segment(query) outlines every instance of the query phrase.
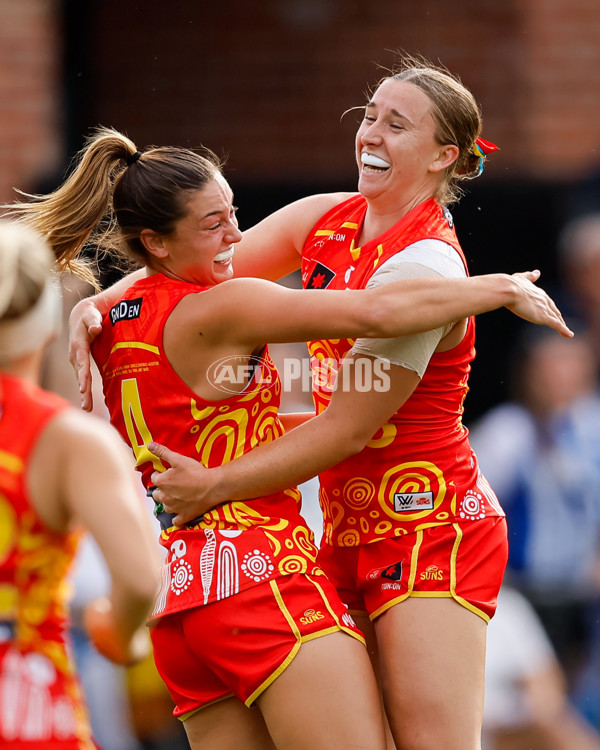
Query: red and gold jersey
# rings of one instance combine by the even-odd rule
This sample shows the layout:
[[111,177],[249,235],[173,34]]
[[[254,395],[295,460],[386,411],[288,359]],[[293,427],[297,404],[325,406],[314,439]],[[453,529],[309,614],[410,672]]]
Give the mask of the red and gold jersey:
[[[468,440],[468,432],[462,423],[463,403],[467,393],[470,364],[474,356],[475,322],[470,318],[465,338],[454,349],[433,355],[422,380],[409,399],[377,432],[362,451],[320,475],[320,497],[325,519],[324,542],[339,546],[354,546],[408,533],[422,527],[503,515],[497,499],[480,472]],[[404,248],[422,239],[438,239],[454,247],[465,262],[448,212],[432,199],[417,206],[387,232],[361,247],[357,243],[366,211],[366,200],[361,196],[355,196],[336,207],[322,218],[311,232],[303,250],[303,281],[305,288],[352,289],[364,288],[377,268]],[[317,412],[323,411],[329,402],[339,365],[355,342],[350,339],[309,342]]]
[[78,535],[74,533],[63,534],[52,531],[43,522],[30,501],[26,478],[28,464],[38,439],[49,422],[70,405],[63,399],[19,378],[0,374],[0,746],[4,748],[62,748],[85,749],[93,747],[81,691],[66,639],[69,587],[65,581],[78,545]]
[[[281,392],[278,373],[266,350],[258,357],[230,357],[211,366],[211,378],[224,387],[254,370],[247,388],[219,401],[203,400],[180,379],[164,354],[163,328],[172,310],[185,295],[203,292],[204,288],[155,274],[134,284],[103,320],[103,331],[93,344],[93,354],[102,374],[105,398],[113,425],[132,448],[145,485],[148,489],[152,472],[166,467],[145,448],[150,441],[162,443],[179,453],[195,458],[208,468],[221,465],[284,433],[278,414]],[[295,488],[244,502],[225,503],[205,514],[193,527],[169,527],[161,533],[161,542],[169,551],[162,586],[154,612],[156,616],[212,602],[274,577],[297,572],[318,573],[312,534],[300,515],[300,493]]]

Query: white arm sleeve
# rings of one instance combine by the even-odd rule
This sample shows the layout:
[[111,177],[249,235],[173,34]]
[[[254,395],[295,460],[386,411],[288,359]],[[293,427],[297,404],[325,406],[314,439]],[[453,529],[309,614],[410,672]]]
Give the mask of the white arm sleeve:
[[[368,289],[376,288],[389,283],[409,278],[438,277],[458,278],[466,276],[466,271],[459,255],[453,247],[441,241],[428,239],[409,246],[383,264],[373,275],[367,285]],[[394,364],[402,366],[415,372],[422,378],[431,357],[441,340],[452,329],[452,324],[437,329],[418,334],[393,338],[361,338],[356,341],[352,349],[351,354],[362,354],[386,360]]]

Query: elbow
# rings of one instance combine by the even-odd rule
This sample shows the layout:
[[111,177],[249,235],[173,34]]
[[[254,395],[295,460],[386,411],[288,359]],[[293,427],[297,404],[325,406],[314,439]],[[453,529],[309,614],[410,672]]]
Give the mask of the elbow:
[[397,292],[393,294],[386,288],[376,288],[377,295],[364,312],[362,323],[365,329],[363,336],[367,338],[386,338],[412,334],[423,330],[422,316],[419,305],[404,303]]
[[361,430],[357,429],[352,435],[348,436],[346,444],[347,449],[346,458],[360,453],[364,449],[369,441],[373,437],[372,433],[368,432],[363,429]]
[[335,463],[343,460],[359,453],[363,450],[372,436],[372,432],[364,427],[354,423],[347,425],[333,424],[332,434],[334,435],[335,453]]
[[393,333],[392,328],[392,321],[393,317],[392,313],[385,304],[382,296],[369,306],[362,317],[362,323],[364,330],[362,336],[366,338],[377,338],[386,337]]
[[150,610],[155,602],[159,589],[159,581],[158,576],[136,582],[136,584],[130,586],[128,594],[129,600],[132,606],[137,609]]
[[130,602],[132,606],[143,609],[150,609],[154,603],[158,594],[160,585],[160,573],[162,565],[156,564],[154,565],[149,565],[142,570],[135,571],[135,575],[130,576],[127,581],[124,581],[120,584],[124,594]]

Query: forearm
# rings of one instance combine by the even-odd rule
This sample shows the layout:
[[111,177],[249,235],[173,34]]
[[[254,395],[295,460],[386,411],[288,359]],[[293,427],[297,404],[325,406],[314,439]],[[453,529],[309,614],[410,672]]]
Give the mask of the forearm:
[[155,597],[157,593],[157,589],[153,591],[151,597],[138,592],[132,593],[131,588],[121,586],[113,580],[113,586],[109,598],[112,608],[116,630],[124,640],[129,641],[133,635],[145,622],[154,602]]
[[299,426],[315,416],[314,411],[307,412],[279,413],[280,420],[286,432],[287,432]]
[[351,384],[357,381],[352,359],[347,357],[337,377],[349,387],[336,389],[329,405],[325,411],[270,443],[261,445],[225,465],[207,470],[195,459],[174,453],[164,446],[152,443],[148,446],[151,451],[170,466],[165,472],[153,472],[151,480],[157,487],[153,498],[164,505],[167,511],[176,515],[175,524],[187,522],[217,505],[228,501],[249,500],[300,484],[362,450],[381,425],[385,424],[413,391],[419,381],[417,373],[392,364],[389,374],[388,388],[383,390],[356,391]]
[[272,443],[264,444],[221,467],[211,470],[214,482],[211,489],[211,497],[218,498],[218,502],[242,500],[269,494],[300,484],[361,450],[367,441],[369,436],[351,434],[340,427],[335,418],[330,418],[326,412],[300,425]]
[[513,304],[518,297],[519,289],[513,278],[505,274],[491,274],[466,278],[431,278],[409,279],[391,283],[373,290],[376,314],[375,328],[373,337],[407,335],[437,328],[469,316],[479,314]]
[[302,483],[361,451],[376,432],[402,405],[420,382],[417,374],[400,366],[390,366],[388,388],[381,391],[357,391],[351,386],[358,381],[352,358],[347,358],[338,374],[338,382],[349,386],[336,389],[326,410],[278,439],[255,449],[215,470],[214,488],[220,500],[241,500],[275,492]]

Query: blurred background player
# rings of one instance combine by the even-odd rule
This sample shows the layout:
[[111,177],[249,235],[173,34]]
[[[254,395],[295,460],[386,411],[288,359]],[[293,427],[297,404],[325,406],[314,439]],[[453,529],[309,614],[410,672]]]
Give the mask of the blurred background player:
[[0,633],[0,745],[8,750],[88,750],[94,747],[67,634],[67,577],[83,527],[91,531],[107,561],[113,583],[108,597],[93,601],[86,610],[85,621],[96,647],[114,661],[125,664],[145,658],[149,641],[143,625],[157,590],[159,561],[148,516],[141,503],[128,456],[109,426],[89,415],[83,415],[58,396],[42,390],[38,385],[45,344],[57,333],[61,317],[61,298],[52,269],[53,257],[41,237],[31,230],[5,221],[0,222],[0,383]]

